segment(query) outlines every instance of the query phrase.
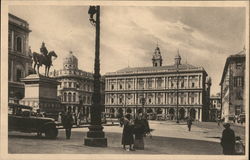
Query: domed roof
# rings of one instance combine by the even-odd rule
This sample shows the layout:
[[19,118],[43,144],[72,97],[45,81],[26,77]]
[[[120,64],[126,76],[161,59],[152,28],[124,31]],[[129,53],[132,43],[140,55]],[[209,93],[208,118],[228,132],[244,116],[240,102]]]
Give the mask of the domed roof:
[[78,69],[78,59],[74,56],[72,51],[70,51],[70,53],[64,58],[63,63],[64,69]]

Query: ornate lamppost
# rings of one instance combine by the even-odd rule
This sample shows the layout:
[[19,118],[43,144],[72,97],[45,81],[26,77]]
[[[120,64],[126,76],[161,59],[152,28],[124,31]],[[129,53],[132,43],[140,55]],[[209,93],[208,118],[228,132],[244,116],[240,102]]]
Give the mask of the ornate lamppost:
[[[107,138],[105,138],[105,134],[103,131],[103,127],[101,124],[101,109],[102,105],[101,104],[100,79],[100,55],[99,51],[100,47],[100,6],[90,6],[89,9],[88,14],[90,15],[90,19],[89,19],[92,25],[95,26],[96,30],[95,49],[95,55],[94,76],[94,92],[92,97],[91,116],[91,123],[90,121],[89,131],[87,132],[87,136],[84,140],[84,144],[88,146],[99,147],[107,147]],[[94,15],[96,15],[96,19],[94,19]]]

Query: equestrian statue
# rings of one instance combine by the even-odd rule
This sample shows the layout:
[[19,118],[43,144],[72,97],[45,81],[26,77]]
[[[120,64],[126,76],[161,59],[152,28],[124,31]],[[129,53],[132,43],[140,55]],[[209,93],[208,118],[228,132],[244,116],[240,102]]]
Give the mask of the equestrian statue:
[[[48,52],[47,47],[46,49],[45,44],[46,43],[42,42],[42,45],[40,49],[41,54],[37,53],[38,52],[33,52],[33,59],[34,65],[34,69],[37,73],[38,75],[39,73],[39,67],[43,65],[45,65],[45,76],[49,76],[49,70],[52,65],[52,57],[53,57],[57,58],[57,54],[53,51]],[[37,65],[37,69],[36,71],[36,67]]]

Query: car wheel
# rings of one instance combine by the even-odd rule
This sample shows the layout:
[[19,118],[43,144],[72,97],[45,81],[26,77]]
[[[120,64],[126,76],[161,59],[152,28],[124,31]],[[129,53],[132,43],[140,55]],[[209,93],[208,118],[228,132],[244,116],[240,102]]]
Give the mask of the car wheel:
[[51,139],[55,139],[56,138],[58,134],[58,130],[55,128],[50,128],[46,130],[45,133],[45,137]]

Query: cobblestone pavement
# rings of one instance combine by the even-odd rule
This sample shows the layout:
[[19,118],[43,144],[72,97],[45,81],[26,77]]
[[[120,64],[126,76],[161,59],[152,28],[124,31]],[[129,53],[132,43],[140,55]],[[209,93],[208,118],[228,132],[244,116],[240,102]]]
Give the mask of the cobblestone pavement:
[[[206,128],[204,127],[206,124],[194,124],[192,127],[191,132],[188,131],[187,126],[185,122],[181,122],[179,125],[174,122],[164,121],[150,121],[150,127],[155,130],[152,132],[153,138],[147,137],[145,139],[145,150],[138,150],[134,152],[128,152],[123,150],[121,144],[121,136],[122,128],[118,126],[105,126],[104,130],[108,141],[108,147],[104,148],[100,148],[84,146],[83,142],[87,132],[89,128],[74,128],[72,131],[72,136],[70,140],[65,140],[65,131],[60,129],[58,137],[56,140],[49,140],[44,138],[40,138],[36,137],[36,134],[29,134],[17,132],[9,132],[9,145],[8,147],[9,153],[38,153],[43,154],[47,153],[54,154],[119,154],[159,154],[182,155],[186,154],[189,155],[222,155],[221,148],[219,141],[220,141],[219,137],[221,134],[222,129],[218,129]],[[201,127],[198,125],[204,125]]]

